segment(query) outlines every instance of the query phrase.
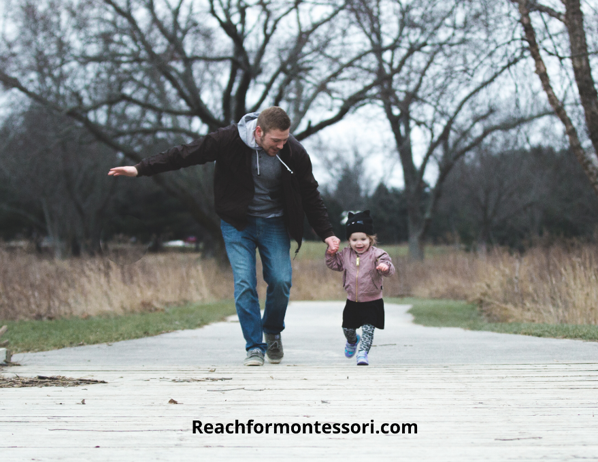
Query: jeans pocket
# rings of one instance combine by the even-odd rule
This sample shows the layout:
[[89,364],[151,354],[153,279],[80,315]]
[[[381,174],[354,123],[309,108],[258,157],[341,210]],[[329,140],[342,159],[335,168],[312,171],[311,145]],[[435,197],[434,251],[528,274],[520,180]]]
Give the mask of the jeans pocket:
[[223,238],[225,242],[239,242],[241,239],[241,233],[233,226],[221,219],[221,230]]

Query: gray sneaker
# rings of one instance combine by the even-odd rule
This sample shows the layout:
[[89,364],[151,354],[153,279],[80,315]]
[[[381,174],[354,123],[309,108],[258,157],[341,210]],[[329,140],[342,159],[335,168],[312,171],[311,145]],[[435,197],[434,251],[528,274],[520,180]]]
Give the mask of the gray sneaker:
[[280,363],[284,355],[282,343],[280,334],[271,334],[265,333],[265,337],[267,346],[266,356],[270,363],[276,364]]
[[244,362],[244,366],[263,366],[264,362],[264,353],[258,348],[247,351],[247,356]]

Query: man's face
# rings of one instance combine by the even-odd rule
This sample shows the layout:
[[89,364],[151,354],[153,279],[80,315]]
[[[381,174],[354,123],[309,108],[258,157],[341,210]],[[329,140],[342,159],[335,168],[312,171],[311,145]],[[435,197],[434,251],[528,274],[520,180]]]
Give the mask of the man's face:
[[277,155],[284,145],[288,141],[290,129],[282,131],[278,129],[273,129],[265,133],[262,130],[260,126],[257,126],[255,132],[255,138],[257,143],[268,155],[273,157]]

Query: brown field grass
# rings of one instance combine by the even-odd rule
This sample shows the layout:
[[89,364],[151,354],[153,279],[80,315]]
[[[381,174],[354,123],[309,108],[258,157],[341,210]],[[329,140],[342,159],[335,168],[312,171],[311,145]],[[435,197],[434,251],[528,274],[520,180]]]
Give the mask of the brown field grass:
[[[450,247],[437,247],[428,252],[424,262],[408,262],[404,246],[389,246],[385,248],[393,258],[398,274],[385,282],[385,296],[391,297],[412,296],[428,298],[465,300],[477,303],[489,320],[504,322],[532,322],[554,324],[587,324],[598,325],[598,245],[570,243],[534,247],[521,255],[498,249],[482,255],[456,250]],[[293,295],[298,299],[342,299],[344,294],[340,286],[341,274],[327,270],[322,260],[304,260],[295,264],[294,289],[301,293]]]
[[107,313],[120,314],[126,312],[156,310],[168,305],[217,300],[231,298],[232,274],[212,262],[200,260],[197,255],[171,253],[147,255],[135,264],[119,265],[105,258],[80,258],[65,260],[42,259],[33,255],[0,251],[0,319],[51,319],[68,316],[91,316]]
[[534,322],[556,324],[585,324],[598,325],[598,246],[589,245],[568,247],[563,245],[546,248],[533,248],[520,257],[509,256],[505,253],[497,253],[480,266],[480,280],[476,286],[475,300],[479,302],[484,312],[490,319],[500,321]]
[[[390,253],[397,268],[397,274],[386,280],[384,292],[387,297],[410,296],[476,301],[488,318],[495,321],[583,324],[598,324],[598,245],[560,245],[532,248],[520,257],[500,249],[481,256],[447,247],[433,248],[424,262],[408,262],[404,246],[389,246],[384,248]],[[0,250],[0,319],[49,319],[70,316],[92,316],[100,314],[158,310],[169,305],[178,305],[190,302],[208,302],[233,298],[232,272],[211,260],[203,260],[195,253],[149,254],[134,264],[120,265],[104,258],[81,258],[62,261],[36,257],[30,254]],[[291,300],[318,300],[343,299],[345,294],[341,286],[341,274],[327,269],[323,258],[324,246],[319,243],[307,243],[303,257],[293,260],[294,275]],[[266,291],[266,284],[259,278],[258,290],[262,301]]]
[[530,322],[554,324],[587,324],[598,325],[598,246],[573,244],[569,245],[563,243],[546,247],[537,247],[530,249],[522,255],[512,254],[504,250],[495,250],[483,256],[462,252],[447,254],[418,263],[407,263],[403,266],[404,290],[414,296],[426,298],[441,298],[465,300],[477,303],[489,320],[503,322]]

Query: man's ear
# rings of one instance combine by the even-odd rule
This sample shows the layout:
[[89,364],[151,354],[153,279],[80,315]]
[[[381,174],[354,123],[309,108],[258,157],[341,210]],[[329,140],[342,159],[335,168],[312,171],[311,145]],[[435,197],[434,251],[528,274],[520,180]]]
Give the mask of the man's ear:
[[263,135],[263,132],[260,126],[256,126],[255,133],[256,137],[260,137],[260,139]]

